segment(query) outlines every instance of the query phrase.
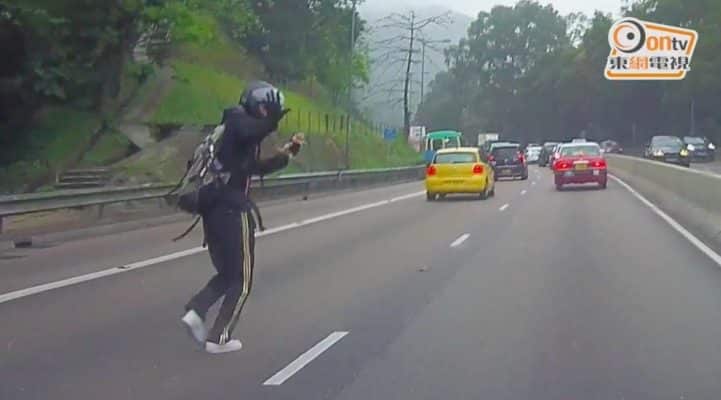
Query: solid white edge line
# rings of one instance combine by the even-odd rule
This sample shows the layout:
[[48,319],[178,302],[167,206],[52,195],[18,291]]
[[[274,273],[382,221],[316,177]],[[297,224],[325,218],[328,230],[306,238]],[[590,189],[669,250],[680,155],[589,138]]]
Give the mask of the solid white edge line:
[[470,234],[466,233],[459,237],[453,242],[450,245],[450,247],[454,248],[459,246],[464,242],[470,237]]
[[505,211],[509,206],[509,204],[505,204],[499,208],[499,211]]
[[621,179],[613,175],[609,174],[609,176],[632,194],[685,238],[692,244],[707,256],[719,266],[721,267],[721,256],[686,229],[679,223],[642,195]]
[[[146,267],[203,252],[207,249],[201,247],[193,248],[157,257],[99,271],[44,284],[0,294],[0,304],[51,290],[69,286],[121,273]],[[344,210],[323,215],[317,217],[272,228],[254,234],[257,238],[271,235],[327,220],[392,203],[394,199],[384,200]],[[397,197],[395,201],[407,200],[422,195],[425,191]]]
[[265,381],[262,385],[269,386],[277,386],[282,384],[287,380],[345,336],[350,332],[345,331],[337,331],[332,333],[297,358],[281,370]]

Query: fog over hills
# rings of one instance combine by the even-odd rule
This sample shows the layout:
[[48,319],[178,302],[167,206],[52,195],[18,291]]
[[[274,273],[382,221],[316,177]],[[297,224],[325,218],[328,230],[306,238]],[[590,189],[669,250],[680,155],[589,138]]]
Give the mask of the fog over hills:
[[[395,126],[401,126],[403,119],[402,96],[402,81],[406,67],[400,63],[392,65],[379,59],[380,55],[386,52],[378,42],[382,40],[395,37],[403,33],[400,29],[379,27],[379,20],[393,13],[409,14],[412,10],[418,19],[449,13],[451,22],[445,26],[428,25],[422,32],[426,40],[440,41],[451,40],[448,44],[435,45],[440,48],[455,44],[464,37],[473,18],[467,15],[456,12],[442,6],[411,7],[401,2],[395,2],[390,6],[381,6],[377,4],[363,4],[359,9],[361,17],[366,20],[369,30],[364,39],[371,52],[370,85],[354,94],[362,107],[373,120]],[[435,75],[446,68],[443,52],[431,50],[429,45],[426,49],[425,72],[425,84],[426,88]],[[411,111],[414,112],[420,100],[421,64],[412,66],[412,78]],[[396,46],[407,46],[409,41],[400,41]],[[415,48],[420,51],[421,47],[419,43]],[[420,61],[421,57],[419,53],[415,58]]]

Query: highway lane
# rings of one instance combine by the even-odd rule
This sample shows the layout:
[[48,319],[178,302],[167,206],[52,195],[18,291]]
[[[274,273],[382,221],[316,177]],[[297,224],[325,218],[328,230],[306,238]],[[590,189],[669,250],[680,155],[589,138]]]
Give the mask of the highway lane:
[[[0,253],[0,267],[3,279],[0,280],[0,293],[6,292],[127,264],[184,250],[202,244],[202,229],[198,228],[184,240],[177,242],[171,240],[186,229],[192,221],[189,216],[187,221],[142,229],[120,234],[106,235],[83,240],[60,243],[48,243],[32,248],[19,248]],[[309,200],[273,201],[261,204],[263,217],[267,227],[273,227],[375,202],[381,199],[389,199],[420,190],[417,183],[411,183],[360,191],[347,191],[336,194],[311,196]]]
[[691,168],[699,170],[709,172],[716,174],[721,174],[721,160],[711,162],[702,162],[692,163]]
[[[375,299],[395,284],[406,284],[408,276],[423,275],[418,271],[436,250],[449,248],[458,228],[478,222],[468,218],[468,213],[479,211],[495,217],[497,200],[437,203],[446,212],[423,215],[428,206],[421,196],[367,211],[267,237],[258,241],[258,272],[253,296],[240,330],[247,347],[242,354],[253,362],[227,369],[229,361],[212,361],[192,346],[179,328],[177,318],[185,301],[210,275],[207,255],[201,254],[160,265],[0,304],[0,314],[15,322],[0,332],[0,343],[7,344],[0,360],[0,376],[8,377],[9,385],[0,385],[2,398],[45,398],[53,393],[68,398],[96,398],[100,392],[107,398],[128,398],[129,393],[144,394],[139,398],[177,398],[184,393],[205,392],[213,397],[228,390],[222,383],[231,384],[240,392],[263,389],[259,383],[315,342],[343,323],[346,309],[357,303],[364,307],[379,307]],[[127,247],[136,259],[142,257],[134,247]],[[125,237],[132,236],[124,235],[115,241],[120,248]],[[396,187],[387,194],[401,195]],[[420,185],[414,184],[410,193],[417,192]],[[41,386],[33,384],[37,378],[45,383]],[[508,191],[506,198],[511,199],[516,195]]]
[[[250,398],[255,399],[430,399],[447,398],[540,399],[673,399],[716,398],[721,391],[721,270],[614,181],[606,191],[586,190],[554,191],[548,169],[532,170],[529,181],[499,183],[497,197],[488,201],[453,200],[429,204],[420,196],[260,238],[255,289],[237,331],[246,346],[240,353],[212,357],[193,347],[176,322],[183,303],[211,274],[205,253],[0,304],[3,328],[0,332],[0,399],[138,399]],[[333,332],[349,333],[279,386],[266,386],[262,383]],[[136,260],[157,255],[151,246],[135,249],[133,236],[107,237]],[[387,189],[395,194],[418,192],[419,184]],[[164,232],[147,231],[145,241],[162,242]],[[279,215],[278,224],[297,219],[291,210],[288,217]],[[78,242],[78,260],[84,248]]]

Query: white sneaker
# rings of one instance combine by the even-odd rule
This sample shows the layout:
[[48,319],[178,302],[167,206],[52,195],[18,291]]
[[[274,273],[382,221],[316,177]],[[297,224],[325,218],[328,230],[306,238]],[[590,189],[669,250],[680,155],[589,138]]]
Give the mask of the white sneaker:
[[242,344],[238,339],[233,339],[222,345],[215,343],[209,341],[205,343],[205,350],[209,353],[214,354],[218,354],[231,352],[238,351],[242,349]]
[[202,319],[194,310],[190,310],[182,317],[181,321],[185,324],[188,329],[189,334],[199,343],[201,344],[205,342],[207,338],[207,330]]

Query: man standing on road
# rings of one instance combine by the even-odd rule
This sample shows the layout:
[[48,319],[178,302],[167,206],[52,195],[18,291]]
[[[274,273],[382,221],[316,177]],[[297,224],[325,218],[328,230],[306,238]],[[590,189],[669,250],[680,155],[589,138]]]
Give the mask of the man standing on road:
[[[210,353],[223,353],[240,350],[243,344],[237,339],[230,338],[251,289],[255,254],[254,250],[256,222],[251,213],[255,206],[249,198],[251,175],[264,175],[283,168],[288,164],[290,158],[296,155],[301,148],[302,136],[296,135],[273,156],[267,159],[260,159],[260,143],[271,133],[277,129],[280,121],[289,110],[283,108],[283,94],[267,82],[254,82],[242,93],[239,106],[224,110],[222,122],[226,127],[219,148],[217,158],[224,172],[230,172],[230,180],[221,190],[219,198],[209,211],[203,214],[203,225],[212,263],[217,272],[202,290],[195,295],[185,307],[186,312],[182,320],[195,340],[204,345],[206,351]],[[224,295],[224,300],[211,331],[207,332],[204,322],[208,309]]]

